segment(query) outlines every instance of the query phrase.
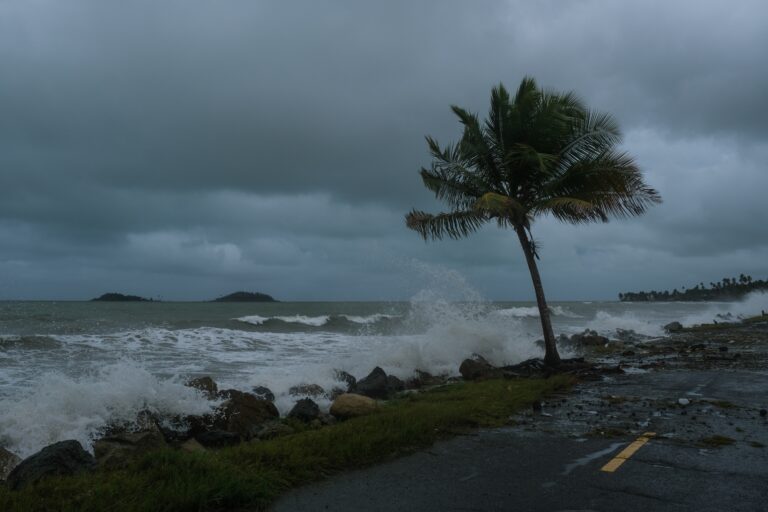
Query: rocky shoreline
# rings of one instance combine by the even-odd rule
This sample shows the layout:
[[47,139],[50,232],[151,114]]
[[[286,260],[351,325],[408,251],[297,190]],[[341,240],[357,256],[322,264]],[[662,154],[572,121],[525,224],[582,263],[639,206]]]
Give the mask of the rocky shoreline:
[[[113,469],[124,467],[137,457],[158,449],[169,448],[192,452],[203,452],[240,444],[258,442],[310,429],[319,429],[350,418],[372,414],[388,399],[461,380],[544,378],[556,373],[567,373],[584,380],[598,380],[608,374],[629,371],[648,371],[665,368],[764,364],[768,354],[764,341],[768,326],[767,321],[741,324],[729,328],[700,332],[673,332],[668,337],[649,340],[628,331],[620,331],[615,339],[609,339],[590,331],[557,340],[561,349],[579,357],[565,359],[558,369],[547,367],[541,359],[531,359],[515,365],[496,367],[479,355],[463,360],[458,368],[461,377],[442,375],[436,376],[417,369],[405,382],[377,367],[360,380],[343,371],[336,371],[337,387],[327,390],[316,384],[303,384],[292,387],[289,392],[296,400],[291,410],[282,418],[273,402],[275,398],[271,390],[264,386],[255,387],[248,392],[232,389],[219,390],[216,382],[210,377],[200,377],[187,382],[215,405],[213,413],[198,416],[170,417],[147,410],[140,412],[134,423],[127,425],[109,425],[93,443],[93,454],[86,451],[78,441],[68,440],[50,445],[22,461],[18,456],[0,446],[0,478],[12,489],[20,489],[51,475],[71,475],[100,468]],[[322,397],[332,401],[328,412],[322,411],[316,400]],[[674,327],[668,331],[680,331]]]

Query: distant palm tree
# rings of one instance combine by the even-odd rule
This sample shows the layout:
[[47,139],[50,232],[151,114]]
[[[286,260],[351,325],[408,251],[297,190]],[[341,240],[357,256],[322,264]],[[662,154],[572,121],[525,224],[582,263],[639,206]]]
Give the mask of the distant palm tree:
[[432,137],[426,137],[433,161],[430,169],[422,168],[420,173],[425,186],[450,206],[450,211],[433,215],[415,209],[406,215],[406,224],[425,239],[462,238],[474,232],[487,222],[493,220],[501,227],[514,229],[522,247],[533,282],[545,343],[545,362],[552,366],[560,362],[541,280],[536,262],[538,256],[537,245],[531,235],[531,224],[536,217],[548,214],[561,221],[577,224],[598,221],[607,222],[610,216],[625,217],[643,214],[649,206],[661,201],[659,194],[644,183],[642,175],[632,157],[615,149],[621,138],[619,127],[610,115],[588,110],[573,93],[558,93],[539,89],[533,78],[523,79],[513,98],[501,84],[492,89],[489,116],[482,124],[476,115],[456,106],[451,107],[463,126],[463,136],[457,144],[442,148]]

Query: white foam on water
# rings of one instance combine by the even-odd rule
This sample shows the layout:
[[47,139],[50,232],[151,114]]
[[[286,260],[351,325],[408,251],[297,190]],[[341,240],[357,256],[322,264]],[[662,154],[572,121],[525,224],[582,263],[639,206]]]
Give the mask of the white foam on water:
[[330,318],[330,315],[311,316],[299,315],[264,317],[253,315],[235,319],[235,320],[256,325],[261,325],[270,320],[278,320],[287,323],[291,323],[302,324],[310,326],[318,327],[322,326],[328,322]]
[[21,457],[26,457],[49,444],[63,440],[76,439],[88,450],[95,434],[112,422],[135,422],[138,412],[144,409],[170,414],[201,414],[211,411],[215,403],[205,399],[199,391],[185,386],[178,378],[159,379],[131,361],[105,366],[94,373],[75,378],[56,372],[45,373],[36,378],[26,395],[0,400],[0,443]]
[[662,326],[657,318],[652,318],[644,317],[633,311],[628,311],[612,313],[602,310],[600,310],[595,313],[595,318],[587,322],[584,326],[584,328],[596,331],[602,335],[613,336],[618,329],[627,330],[631,330],[639,334],[652,337],[655,336],[660,336],[664,334]]
[[[494,315],[506,316],[518,318],[540,318],[538,307],[534,306],[529,307],[514,307],[494,310],[491,314]],[[570,318],[583,318],[579,315],[574,313],[568,309],[562,306],[557,305],[548,307],[552,315]]]
[[741,319],[759,315],[764,311],[768,312],[768,293],[761,291],[756,291],[748,294],[741,300],[737,302],[725,302],[708,304],[705,310],[687,315],[679,321],[684,325],[689,326],[698,324],[711,323],[714,321],[722,322],[737,321]]
[[387,319],[401,318],[401,315],[386,314],[379,313],[365,316],[347,315],[339,315],[342,317],[353,323],[366,324],[371,324]]

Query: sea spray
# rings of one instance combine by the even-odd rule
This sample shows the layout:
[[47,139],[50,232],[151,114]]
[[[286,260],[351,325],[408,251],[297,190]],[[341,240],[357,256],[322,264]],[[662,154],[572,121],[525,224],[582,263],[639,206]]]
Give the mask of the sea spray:
[[134,423],[139,411],[146,409],[167,415],[182,414],[203,414],[211,411],[217,403],[205,399],[199,391],[184,385],[179,378],[159,379],[131,361],[126,361],[109,365],[91,374],[75,379],[60,373],[52,372],[44,374],[32,382],[28,392],[23,396],[0,400],[0,444],[6,445],[15,453],[24,457],[51,443],[69,439],[77,440],[86,447],[90,447],[94,436],[112,423]]

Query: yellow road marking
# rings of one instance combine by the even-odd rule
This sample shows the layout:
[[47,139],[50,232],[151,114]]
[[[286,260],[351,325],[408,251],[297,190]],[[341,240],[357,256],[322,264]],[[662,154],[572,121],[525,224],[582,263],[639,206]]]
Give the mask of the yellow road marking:
[[623,450],[615,457],[601,468],[601,471],[606,472],[615,472],[619,467],[645,444],[650,440],[650,438],[656,435],[654,432],[646,432],[640,436],[633,442]]

